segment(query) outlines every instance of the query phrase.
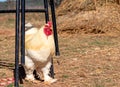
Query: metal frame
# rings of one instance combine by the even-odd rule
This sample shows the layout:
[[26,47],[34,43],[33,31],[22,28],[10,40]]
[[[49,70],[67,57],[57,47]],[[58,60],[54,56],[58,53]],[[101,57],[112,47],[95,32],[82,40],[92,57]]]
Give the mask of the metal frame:
[[23,64],[24,66],[25,62],[25,57],[24,59],[25,55],[25,0],[21,0],[21,64]]
[[[16,10],[0,10],[0,13],[16,13],[16,24],[14,25],[16,25],[15,29],[16,27],[15,32],[15,70],[14,75],[15,81],[14,85],[15,87],[19,87],[19,45],[20,41],[19,39],[20,21],[20,12],[21,14],[21,64],[24,65],[25,61],[25,13],[28,12],[40,12],[45,13],[45,22],[49,21],[49,17],[48,6],[48,0],[44,0],[44,9],[25,9],[25,0],[16,0]],[[56,22],[55,11],[54,0],[50,0],[50,4],[52,17],[53,28],[54,34],[55,50],[55,52],[56,56],[60,55],[59,51],[58,40],[57,31]],[[50,71],[52,77],[54,78],[54,72],[53,63],[53,59],[50,61],[52,62],[51,71],[51,73]]]
[[20,0],[16,0],[16,29],[15,33],[16,31],[15,36],[15,70],[14,74],[15,80],[15,84],[14,82],[15,87],[19,87],[19,82],[18,84],[19,78],[19,64],[18,66],[19,62],[19,27],[20,13]]

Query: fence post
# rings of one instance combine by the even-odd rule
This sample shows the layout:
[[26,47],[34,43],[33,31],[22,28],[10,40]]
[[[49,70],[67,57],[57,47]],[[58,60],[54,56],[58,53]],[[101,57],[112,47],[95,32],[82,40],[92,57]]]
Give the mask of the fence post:
[[15,71],[14,75],[15,79],[15,84],[14,82],[15,87],[19,87],[19,82],[18,84],[19,78],[19,26],[20,12],[20,0],[16,0],[16,29],[15,33],[16,31],[15,36]]
[[24,65],[25,63],[25,0],[21,0],[21,64]]
[[[59,50],[58,42],[57,29],[56,23],[55,10],[54,0],[50,0],[51,11],[52,17],[53,29],[54,33],[53,31],[54,35],[54,39],[55,45],[55,52],[56,56],[60,55]],[[52,64],[50,69],[51,77],[55,78],[54,77],[54,70],[53,59],[51,59]]]
[[57,28],[56,22],[55,9],[54,0],[50,0],[51,11],[53,24],[54,35],[55,47],[55,52],[56,56],[59,56],[60,55],[58,43]]
[[47,23],[49,21],[49,17],[48,6],[48,0],[44,0],[44,4],[45,14],[45,22]]

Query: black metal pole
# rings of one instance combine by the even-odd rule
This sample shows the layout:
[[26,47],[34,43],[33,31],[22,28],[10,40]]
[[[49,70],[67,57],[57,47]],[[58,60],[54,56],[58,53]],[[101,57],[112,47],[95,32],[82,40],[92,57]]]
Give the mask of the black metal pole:
[[54,67],[53,58],[51,58],[51,64],[50,71],[50,75],[53,79],[55,74],[54,71]]
[[55,9],[54,0],[50,0],[51,9],[52,19],[53,25],[54,35],[55,47],[55,52],[56,56],[59,56],[60,54],[59,50],[58,41],[57,28],[56,22]]
[[14,82],[15,87],[19,87],[19,82],[18,84],[19,78],[19,20],[20,16],[19,12],[20,14],[19,8],[20,10],[20,0],[16,0],[16,29],[15,33],[16,31],[15,38],[15,76],[14,74],[15,80],[15,84]]
[[45,22],[47,23],[49,21],[49,17],[48,6],[48,0],[44,0],[44,4],[45,14]]
[[[49,21],[49,17],[48,4],[48,0],[44,0],[44,9],[46,10],[45,13],[45,22],[47,23]],[[53,58],[51,58],[51,64],[52,64],[50,68],[50,75],[53,79],[54,77],[54,68],[53,64],[54,66],[53,62]]]
[[[57,30],[56,22],[55,11],[54,4],[54,0],[50,0],[51,9],[52,19],[53,27],[54,35],[55,49],[55,53],[57,56],[61,54],[59,52],[58,41],[57,31],[56,28]],[[52,64],[50,69],[51,77],[55,78],[54,77],[54,71],[53,58],[51,60]]]
[[[43,12],[43,13],[47,11],[44,9],[26,9],[25,12],[28,12],[26,13],[31,12],[33,13],[34,11],[35,13],[38,12]],[[0,13],[16,13],[16,10],[0,10]],[[21,13],[21,8],[20,11]]]
[[21,0],[21,64],[24,65],[25,63],[25,0]]

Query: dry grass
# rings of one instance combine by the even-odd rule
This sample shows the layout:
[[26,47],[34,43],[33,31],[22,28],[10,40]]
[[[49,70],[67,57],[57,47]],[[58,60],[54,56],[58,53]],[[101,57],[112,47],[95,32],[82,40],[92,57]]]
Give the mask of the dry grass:
[[[58,19],[57,17],[58,23],[58,25],[59,33],[64,34],[62,33],[75,34],[75,33],[84,34],[113,34],[115,35],[120,33],[120,5],[114,4],[109,3],[100,7],[99,6],[95,9],[97,10],[90,10],[88,11],[80,10],[81,0],[70,1],[64,0],[60,7],[57,9],[57,13]],[[69,8],[70,10],[70,11],[68,10]]]

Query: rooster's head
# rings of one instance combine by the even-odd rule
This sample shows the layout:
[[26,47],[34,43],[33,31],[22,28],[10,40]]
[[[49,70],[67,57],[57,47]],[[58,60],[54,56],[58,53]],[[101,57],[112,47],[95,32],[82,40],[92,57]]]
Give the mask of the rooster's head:
[[52,22],[47,22],[49,23],[45,24],[44,28],[44,32],[46,36],[48,36],[52,35]]

